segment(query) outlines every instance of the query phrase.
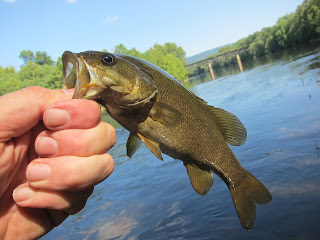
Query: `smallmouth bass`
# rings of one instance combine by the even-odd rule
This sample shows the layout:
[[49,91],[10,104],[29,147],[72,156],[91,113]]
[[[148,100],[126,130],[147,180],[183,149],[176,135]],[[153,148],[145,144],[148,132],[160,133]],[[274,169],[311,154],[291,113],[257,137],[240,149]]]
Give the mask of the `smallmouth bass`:
[[131,132],[127,142],[127,154],[130,158],[139,147],[142,141],[156,157],[162,160],[162,153],[166,154],[175,159],[181,160],[186,168],[191,183],[195,191],[201,195],[206,195],[213,185],[213,172],[223,179],[230,191],[240,221],[245,230],[250,230],[253,226],[256,214],[256,204],[267,204],[272,198],[269,192],[262,183],[242,167],[227,144],[239,146],[246,141],[247,133],[245,128],[238,118],[225,110],[207,105],[205,101],[196,96],[173,77],[161,69],[150,63],[138,58],[126,55],[91,51],[76,53],[67,51],[62,55],[64,84],[67,88],[75,88],[74,98],[82,98],[95,100],[106,108],[110,116]]

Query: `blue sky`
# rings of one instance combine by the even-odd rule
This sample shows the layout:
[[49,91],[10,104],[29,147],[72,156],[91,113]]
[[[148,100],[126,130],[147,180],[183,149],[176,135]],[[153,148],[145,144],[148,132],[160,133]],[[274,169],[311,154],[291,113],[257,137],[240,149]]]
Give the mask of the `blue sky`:
[[163,44],[167,42],[174,42],[183,48],[189,56],[236,41],[266,27],[276,24],[278,18],[288,13],[294,12],[303,0],[168,0],[156,1],[152,0],[0,0],[0,67],[14,66],[18,69],[22,62],[18,57],[22,50],[45,51],[55,60],[67,49],[76,52],[90,50],[99,50],[106,49],[112,53],[115,46],[122,43],[128,48],[134,47],[139,51],[144,52],[156,43]]

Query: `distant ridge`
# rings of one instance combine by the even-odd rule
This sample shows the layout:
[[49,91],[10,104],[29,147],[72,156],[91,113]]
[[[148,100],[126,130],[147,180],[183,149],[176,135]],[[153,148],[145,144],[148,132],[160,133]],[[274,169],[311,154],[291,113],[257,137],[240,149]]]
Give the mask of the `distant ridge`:
[[219,50],[221,48],[231,45],[235,44],[233,43],[231,44],[229,44],[222,46],[209,50],[203,52],[186,58],[186,60],[187,64],[191,64],[195,62],[197,62],[201,60],[205,59],[210,56],[217,53]]

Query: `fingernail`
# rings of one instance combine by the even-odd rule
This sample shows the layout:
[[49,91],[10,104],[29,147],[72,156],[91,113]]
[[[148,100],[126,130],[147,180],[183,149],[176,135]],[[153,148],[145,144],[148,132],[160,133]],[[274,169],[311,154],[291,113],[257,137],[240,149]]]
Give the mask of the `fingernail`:
[[19,187],[17,188],[13,191],[13,195],[12,195],[15,202],[21,202],[29,199],[33,197],[34,193],[35,192],[30,189],[31,188],[25,187]]
[[29,168],[27,174],[27,180],[31,182],[43,181],[49,178],[51,172],[51,168],[48,165],[40,163],[30,163],[32,164]]
[[57,127],[62,126],[68,123],[70,119],[70,116],[68,112],[62,109],[55,108],[51,108],[48,114],[47,121],[47,126],[50,127]]
[[41,156],[50,156],[55,155],[58,151],[58,145],[56,141],[53,138],[49,137],[38,137],[35,145],[37,153]]

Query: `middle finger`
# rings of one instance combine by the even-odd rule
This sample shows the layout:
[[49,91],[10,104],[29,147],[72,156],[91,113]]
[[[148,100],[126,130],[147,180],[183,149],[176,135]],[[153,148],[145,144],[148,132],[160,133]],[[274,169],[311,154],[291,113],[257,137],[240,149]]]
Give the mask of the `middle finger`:
[[116,140],[116,136],[114,128],[110,125],[101,121],[97,126],[89,129],[70,129],[55,131],[46,130],[40,133],[35,142],[35,149],[39,156],[44,157],[54,157],[68,155],[83,157],[104,153],[108,151],[114,144]]

